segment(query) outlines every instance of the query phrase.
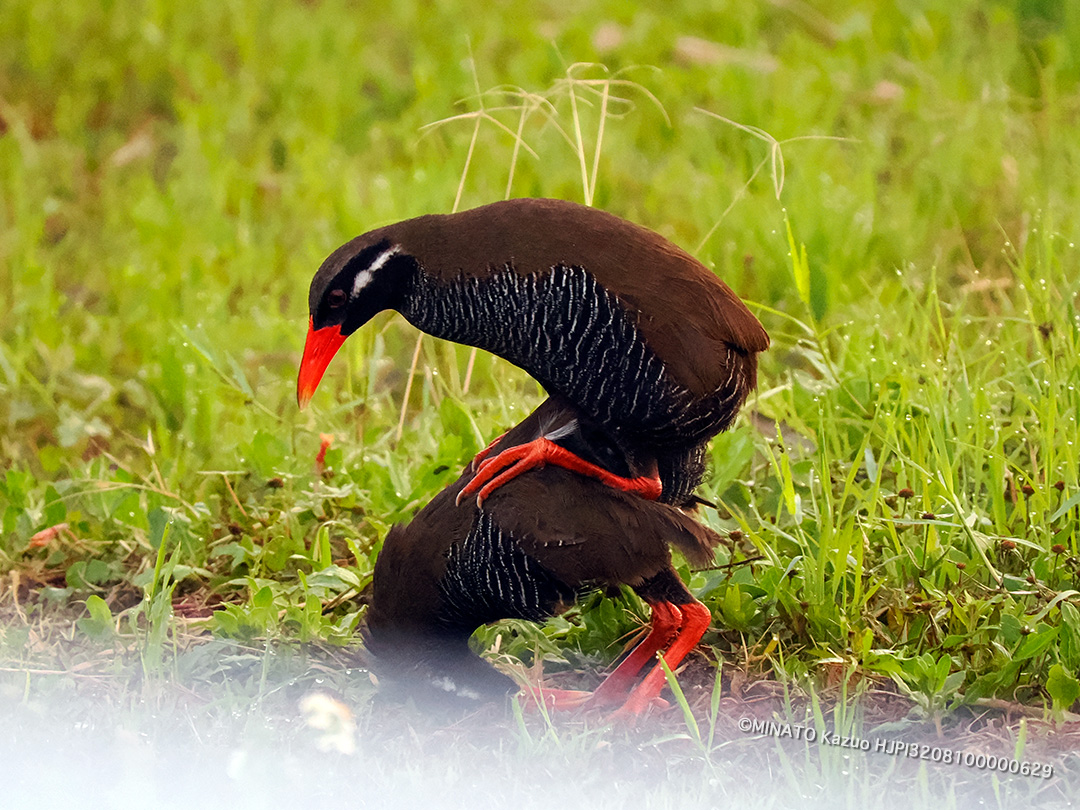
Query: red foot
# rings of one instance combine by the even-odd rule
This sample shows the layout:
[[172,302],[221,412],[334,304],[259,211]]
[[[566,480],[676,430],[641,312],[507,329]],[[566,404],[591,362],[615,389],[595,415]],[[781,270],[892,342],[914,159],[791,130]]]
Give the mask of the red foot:
[[[594,705],[592,700],[594,693],[586,691],[560,689],[541,687],[526,687],[525,691],[520,693],[518,699],[526,713],[545,711],[550,712],[588,710]],[[657,710],[663,710],[669,708],[669,702],[659,697],[655,697],[649,705]]]
[[522,698],[526,709],[537,709],[541,704],[549,711],[591,709],[623,703],[608,719],[632,725],[651,708],[666,709],[670,704],[658,696],[667,682],[663,669],[658,662],[637,686],[631,690],[634,679],[645,665],[670,642],[664,660],[673,671],[693,647],[697,645],[711,621],[711,614],[705,606],[697,601],[677,606],[669,602],[654,603],[651,632],[592,693],[572,690],[528,688]]
[[457,500],[458,505],[468,495],[476,493],[478,507],[497,488],[528,470],[550,463],[597,479],[611,487],[638,495],[649,500],[656,500],[661,493],[661,485],[658,475],[629,478],[621,477],[585,460],[547,439],[541,437],[531,442],[506,449],[481,464],[474,477],[459,493]]
[[652,604],[652,624],[650,633],[605,679],[593,693],[590,705],[605,706],[625,701],[638,674],[646,664],[654,659],[657,652],[667,646],[677,632],[682,622],[682,614],[676,606],[666,601]]
[[578,709],[586,705],[592,696],[592,693],[585,691],[557,689],[551,688],[527,686],[524,692],[519,696],[525,711],[538,711],[542,705],[546,711],[562,711]]
[[[711,622],[711,613],[701,602],[694,602],[679,606],[682,616],[682,621],[677,634],[664,656],[664,660],[670,670],[674,670],[681,662],[687,653],[698,643]],[[612,720],[625,720],[631,722],[644,713],[658,696],[667,681],[662,667],[658,663],[630,694],[623,706],[612,715]]]

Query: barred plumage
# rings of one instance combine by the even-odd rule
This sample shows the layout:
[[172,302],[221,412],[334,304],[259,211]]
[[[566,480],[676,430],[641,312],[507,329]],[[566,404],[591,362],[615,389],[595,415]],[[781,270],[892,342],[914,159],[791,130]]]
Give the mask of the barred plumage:
[[442,608],[439,613],[439,623],[448,628],[467,627],[470,631],[477,626],[504,618],[540,621],[556,612],[557,606],[573,601],[575,592],[524,552],[513,537],[503,531],[486,511],[478,510],[471,529],[463,541],[454,543],[447,552],[446,572],[438,585]]
[[436,337],[476,346],[505,358],[531,372],[543,386],[581,404],[588,414],[616,434],[685,446],[708,438],[732,420],[745,394],[741,357],[728,347],[729,374],[723,385],[710,397],[697,397],[671,377],[664,362],[652,351],[627,308],[583,267],[555,266],[546,274],[521,275],[509,264],[481,280],[464,276],[444,283],[423,272],[417,273],[399,311],[416,327]]

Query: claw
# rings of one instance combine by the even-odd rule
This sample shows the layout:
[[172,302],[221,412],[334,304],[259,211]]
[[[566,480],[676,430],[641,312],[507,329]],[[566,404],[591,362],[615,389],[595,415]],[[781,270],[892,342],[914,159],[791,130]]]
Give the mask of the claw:
[[495,446],[502,440],[506,433],[504,432],[491,442],[474,456],[469,466],[470,470],[475,472],[480,464],[490,453]]

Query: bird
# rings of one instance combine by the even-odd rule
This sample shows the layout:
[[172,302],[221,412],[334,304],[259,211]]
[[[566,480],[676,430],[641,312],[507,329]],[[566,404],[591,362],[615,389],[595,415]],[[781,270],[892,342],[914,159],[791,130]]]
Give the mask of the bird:
[[[649,634],[592,693],[541,688],[538,698],[554,708],[617,707],[613,715],[633,720],[649,709],[667,681],[658,661],[639,682],[638,675],[663,649],[665,662],[673,670],[701,638],[711,622],[710,610],[692,595],[673,567],[670,546],[678,548],[688,560],[701,564],[711,560],[720,536],[680,509],[626,492],[557,465],[549,465],[520,475],[496,490],[481,506],[456,504],[456,495],[475,473],[470,466],[408,523],[392,526],[377,557],[362,635],[374,658],[381,687],[430,701],[440,698],[470,706],[518,692],[518,684],[471,651],[467,639],[479,626],[504,618],[540,621],[565,609],[587,590],[628,584],[653,610]],[[566,401],[550,398],[496,443],[494,452],[545,437],[593,463],[629,478],[642,470],[628,461],[602,431]]]
[[[757,355],[770,345],[766,330],[732,290],[694,257],[655,232],[599,209],[557,199],[523,198],[498,202],[452,214],[428,214],[366,232],[334,250],[315,273],[309,289],[309,327],[298,377],[297,396],[301,408],[311,399],[326,369],[346,338],[379,312],[392,308],[425,334],[490,351],[527,371],[550,394],[560,395],[600,427],[629,456],[642,455],[657,460],[657,475],[607,482],[671,504],[688,504],[703,477],[706,442],[730,425],[756,381]],[[572,454],[558,454],[549,442],[542,441],[477,460],[480,469],[464,492],[482,499],[515,475],[546,462],[576,468]]]

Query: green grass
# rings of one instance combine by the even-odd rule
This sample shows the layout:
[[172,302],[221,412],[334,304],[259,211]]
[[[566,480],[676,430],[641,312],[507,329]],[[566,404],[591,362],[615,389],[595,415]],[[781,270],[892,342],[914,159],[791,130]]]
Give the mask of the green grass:
[[[784,0],[646,9],[599,2],[581,11],[514,1],[486,14],[454,4],[150,3],[87,5],[10,0],[0,16],[0,569],[0,707],[14,719],[7,758],[25,756],[42,716],[128,731],[165,750],[172,739],[150,716],[181,720],[193,762],[214,761],[216,749],[285,751],[299,773],[318,774],[312,733],[296,725],[296,701],[311,688],[330,689],[356,712],[361,750],[342,771],[385,787],[413,769],[410,751],[442,752],[430,784],[476,770],[520,798],[514,774],[571,771],[587,792],[618,776],[620,757],[639,757],[656,779],[692,776],[647,796],[654,806],[740,799],[750,806],[785,806],[791,797],[862,807],[888,779],[898,802],[1075,802],[1080,765],[1057,751],[1074,743],[1080,664],[1080,214],[1080,15],[1068,2],[918,2],[898,8]],[[638,733],[484,716],[477,734],[392,715],[415,736],[389,733],[356,649],[361,591],[388,526],[411,516],[482,446],[540,402],[537,384],[495,358],[423,339],[398,317],[384,314],[350,340],[308,411],[298,413],[293,393],[310,277],[326,253],[360,231],[413,215],[478,205],[511,194],[584,200],[652,227],[694,252],[752,305],[774,338],[761,363],[759,388],[734,430],[713,441],[704,519],[730,537],[711,570],[683,573],[717,618],[705,645],[724,664],[724,701],[713,690],[715,671],[698,663],[682,674],[684,710]],[[988,752],[1053,760],[1065,775],[1052,784],[766,741],[748,742],[731,724],[753,704],[738,685],[765,675],[785,684],[776,711],[794,722],[863,734],[881,719],[882,693],[901,693],[913,711],[895,735],[936,732]],[[477,642],[513,668],[541,659],[554,677],[593,679],[646,616],[633,595],[594,599],[542,627],[515,623],[481,630]],[[995,740],[967,740],[960,727],[1007,702],[1026,706],[1031,738],[1008,715]],[[144,797],[162,784],[120,765],[110,790]],[[239,801],[258,802],[260,770],[230,770]],[[335,434],[323,473],[315,468],[321,433]],[[122,738],[110,750],[124,763],[142,748]],[[773,799],[750,774],[781,773]]]

